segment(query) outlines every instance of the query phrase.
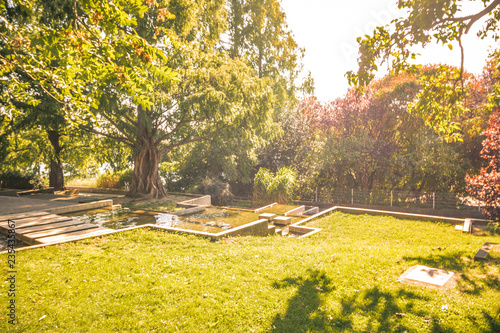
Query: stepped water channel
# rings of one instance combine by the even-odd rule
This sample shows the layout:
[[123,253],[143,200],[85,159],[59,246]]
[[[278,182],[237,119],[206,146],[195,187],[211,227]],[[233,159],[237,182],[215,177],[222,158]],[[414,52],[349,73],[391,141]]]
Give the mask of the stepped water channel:
[[42,211],[37,212],[32,212],[6,215],[0,216],[0,232],[7,235],[14,227],[16,239],[28,245],[45,244],[67,241],[84,236],[95,236],[105,234],[113,230],[93,224],[89,224],[82,221],[76,220],[66,216],[62,216]]

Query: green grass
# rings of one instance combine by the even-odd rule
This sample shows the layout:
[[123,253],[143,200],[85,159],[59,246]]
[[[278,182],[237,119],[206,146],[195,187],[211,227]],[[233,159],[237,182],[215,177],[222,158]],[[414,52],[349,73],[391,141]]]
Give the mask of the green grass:
[[[325,230],[306,239],[274,237],[242,237],[213,242],[193,236],[179,235],[141,229],[98,238],[17,253],[17,326],[8,325],[5,313],[7,302],[7,281],[2,281],[0,288],[1,319],[0,331],[27,332],[305,332],[500,332],[500,260],[498,256],[483,262],[475,262],[471,259],[484,242],[500,243],[500,236],[476,236],[455,231],[453,225],[401,220],[390,217],[334,213],[308,224]],[[444,291],[402,284],[396,280],[405,269],[417,264],[450,270],[463,274],[463,278],[454,289]],[[2,275],[7,276],[6,255],[2,255]],[[447,304],[447,312],[441,309]]]

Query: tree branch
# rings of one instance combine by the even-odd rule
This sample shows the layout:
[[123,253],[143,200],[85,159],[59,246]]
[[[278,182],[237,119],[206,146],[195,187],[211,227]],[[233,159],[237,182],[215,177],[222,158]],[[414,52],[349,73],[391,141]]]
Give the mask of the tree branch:
[[166,146],[162,149],[162,153],[166,152],[165,151],[165,150],[170,149],[190,143],[195,142],[196,142],[213,137],[214,136],[219,133],[222,129],[229,127],[231,127],[229,125],[225,125],[218,128],[211,132],[206,135],[185,140],[177,143],[168,145]]
[[500,0],[494,0],[493,2],[480,12],[475,14],[463,17],[455,18],[448,18],[442,21],[438,22],[435,26],[439,24],[451,21],[452,22],[464,22],[468,20],[471,20],[466,24],[465,34],[467,34],[473,24],[482,17],[487,14],[491,12],[500,4]]
[[[125,130],[121,127],[108,116],[107,116],[104,112],[100,114],[115,127],[121,134],[125,136],[128,141],[134,144],[135,144],[136,141],[128,134],[127,134]],[[123,124],[127,125],[126,123]]]
[[112,139],[125,144],[133,148],[134,146],[134,142],[130,142],[128,139],[121,137],[114,136],[109,134],[98,131],[91,127],[83,125],[79,125],[79,129],[80,128],[84,130],[95,134],[104,136]]

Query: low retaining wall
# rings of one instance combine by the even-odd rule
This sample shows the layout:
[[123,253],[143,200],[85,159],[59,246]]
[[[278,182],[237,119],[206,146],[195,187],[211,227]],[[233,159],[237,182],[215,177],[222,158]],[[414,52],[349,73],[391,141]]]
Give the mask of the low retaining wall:
[[229,236],[267,236],[269,231],[268,224],[268,219],[262,219],[257,221],[253,222],[234,228],[216,234],[218,238]]
[[285,213],[284,216],[287,216],[289,214],[300,215],[305,212],[305,208],[307,208],[303,205],[299,207],[291,210]]
[[178,205],[202,205],[211,206],[211,196],[209,195],[205,195],[203,196],[188,200],[178,203]]
[[320,210],[319,207],[315,206],[316,207],[313,207],[303,212],[303,215],[313,215],[319,213]]
[[112,194],[128,194],[129,192],[128,190],[111,188],[100,188],[94,187],[74,186],[67,186],[65,187],[69,190],[79,190],[81,194],[82,193],[91,193]]
[[[298,222],[292,225],[296,226],[303,224],[311,220],[336,210],[352,214],[360,214],[383,215],[389,215],[395,217],[407,219],[413,219],[425,221],[444,222],[456,225],[465,223],[465,219],[459,218],[453,218],[441,216],[407,213],[388,211],[367,209],[351,207],[339,206],[335,206],[329,208]],[[477,225],[487,225],[489,221],[482,219],[471,219],[472,222]]]
[[201,212],[205,210],[207,208],[204,206],[193,206],[195,207],[188,208],[178,211],[176,211],[168,213],[169,214],[180,216]]
[[272,203],[272,204],[261,207],[258,208],[254,210],[254,213],[257,213],[258,212],[274,206],[279,204],[277,203]]
[[[426,215],[439,216],[464,219],[465,218],[482,219],[486,219],[486,216],[481,212],[477,210],[466,210],[444,209],[416,208],[407,208],[403,207],[375,205],[368,205],[356,204],[352,205],[348,204],[343,204],[342,207],[358,208],[362,209],[373,210],[378,210],[394,212],[417,214]],[[325,203],[309,201],[297,201],[297,203],[306,205],[307,206],[317,206],[323,209],[331,207],[336,205],[333,203]]]

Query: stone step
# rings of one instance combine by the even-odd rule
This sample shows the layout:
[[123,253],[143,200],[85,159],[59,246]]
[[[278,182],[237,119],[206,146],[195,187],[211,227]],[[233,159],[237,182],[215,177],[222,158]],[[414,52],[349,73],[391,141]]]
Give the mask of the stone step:
[[276,218],[276,214],[268,213],[262,213],[260,214],[259,215],[259,219],[267,219],[268,221],[272,221]]
[[268,235],[274,235],[276,231],[276,226],[272,225],[268,225]]
[[279,217],[274,218],[273,223],[276,225],[290,225],[291,223],[291,217],[277,216]]
[[462,230],[463,232],[472,233],[472,224],[471,219],[465,219],[464,226],[463,225],[463,230]]

